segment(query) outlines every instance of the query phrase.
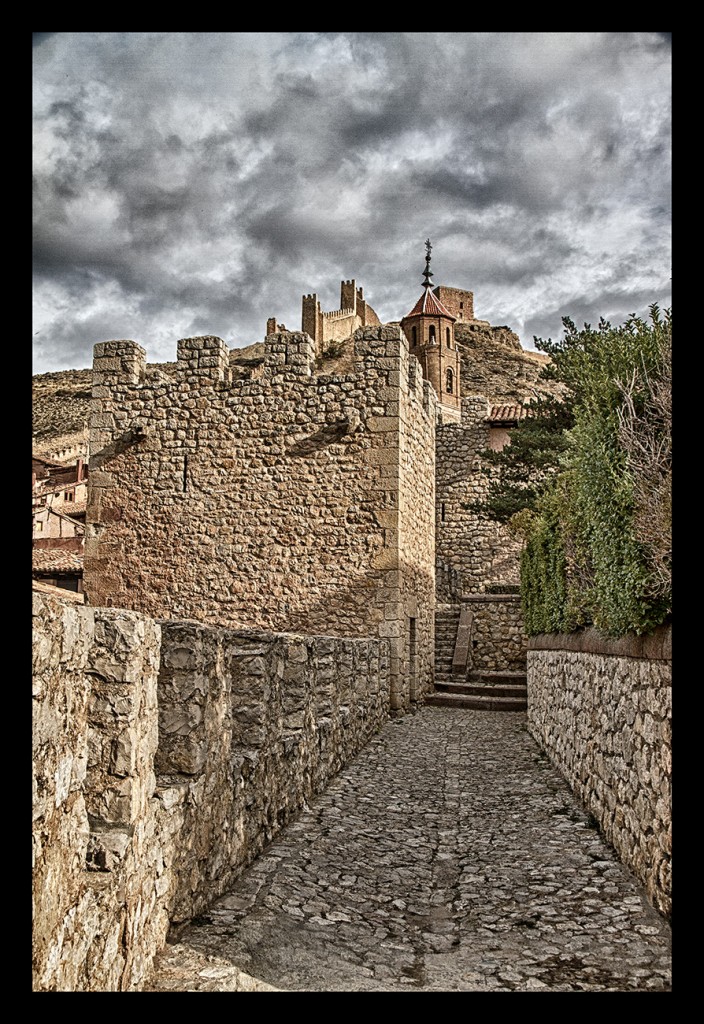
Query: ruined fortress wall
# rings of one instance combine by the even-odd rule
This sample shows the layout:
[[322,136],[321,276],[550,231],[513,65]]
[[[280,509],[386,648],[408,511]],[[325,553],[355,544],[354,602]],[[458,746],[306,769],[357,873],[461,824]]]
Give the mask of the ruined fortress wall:
[[[427,601],[427,579],[435,573],[427,540],[416,549],[412,530],[399,530],[400,478],[408,479],[417,495],[432,495],[435,411],[416,388],[403,402],[416,439],[400,461],[402,391],[408,391],[408,345],[398,327],[365,328],[355,334],[356,372],[341,376],[314,375],[315,347],[305,334],[283,333],[267,336],[264,372],[258,380],[229,380],[227,346],[215,337],[179,341],[179,364],[172,376],[144,377],[144,351],[132,342],[111,342],[96,346],[91,431],[91,474],[87,513],[84,585],[90,604],[130,608],[157,617],[186,618],[232,626],[327,634],[340,637],[388,636],[389,623],[406,623],[405,599],[416,587],[419,600]],[[399,708],[409,702],[408,679],[393,679]],[[428,674],[418,681],[421,691],[431,686]],[[429,646],[422,663],[430,665],[433,649]]]
[[[487,479],[481,471],[482,466],[479,451],[489,446],[490,429],[485,421],[488,411],[487,401],[483,397],[469,396],[462,399],[462,424],[444,424],[437,427],[436,442],[436,562],[439,586],[436,599],[442,602],[452,601],[459,594],[483,593],[489,585],[517,585],[519,581],[519,560],[520,546],[503,528],[480,517],[463,506],[484,496],[487,488]],[[452,591],[449,582],[457,577],[458,572],[461,578]]]
[[452,288],[447,286],[439,285],[433,289],[435,294],[448,311],[459,321],[469,321],[474,320],[473,292],[461,289]]
[[668,917],[671,913],[671,630],[661,628],[654,637],[625,639],[611,644],[603,642],[592,629],[574,637],[543,637],[530,640],[528,655],[528,729],[556,765],[621,858],[642,882],[654,907]]
[[332,343],[346,339],[358,329],[363,326],[363,320],[358,314],[351,310],[349,312],[343,310],[332,313],[322,313],[322,341],[321,350],[324,351]]
[[34,595],[33,669],[33,991],[139,991],[170,928],[198,914],[222,893],[293,815],[364,745],[389,717],[389,642],[375,639],[350,640],[230,630],[180,622],[158,623],[134,611],[78,606],[38,593]]

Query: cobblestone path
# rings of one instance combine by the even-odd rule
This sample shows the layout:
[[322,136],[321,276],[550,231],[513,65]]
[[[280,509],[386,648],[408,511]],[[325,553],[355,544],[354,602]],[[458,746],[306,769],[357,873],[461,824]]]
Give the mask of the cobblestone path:
[[428,707],[389,723],[247,870],[235,886],[158,958],[148,991],[543,991],[671,991],[671,930],[647,902],[642,887],[603,840],[562,779],[527,732],[525,712],[491,712]]

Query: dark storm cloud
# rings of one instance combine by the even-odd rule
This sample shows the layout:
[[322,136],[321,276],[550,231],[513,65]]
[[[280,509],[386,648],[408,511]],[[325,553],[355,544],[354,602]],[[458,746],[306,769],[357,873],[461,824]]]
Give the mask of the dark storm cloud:
[[317,291],[325,309],[337,306],[340,279],[355,277],[383,320],[401,317],[419,294],[426,236],[433,238],[435,281],[474,289],[478,316],[498,315],[521,333],[525,343],[570,308],[595,310],[619,290],[657,300],[669,286],[669,47],[658,33],[56,33],[35,48],[35,346],[35,372],[88,363],[94,341],[137,334],[152,359],[172,359],[176,339],[191,333],[219,333],[231,344],[261,340],[268,315],[299,328],[301,293]]
[[[631,290],[625,289],[616,291],[604,291],[600,297],[600,303],[596,316],[593,300],[588,296],[577,296],[571,299],[569,305],[547,310],[542,314],[526,321],[524,343],[531,339],[558,340],[564,336],[564,327],[561,322],[563,317],[569,317],[579,330],[586,325],[597,328],[600,316],[614,325],[624,323],[632,314],[647,319],[649,315],[649,308],[654,302],[652,289]],[[669,283],[663,280],[661,287],[665,292]],[[661,309],[666,308],[663,304],[657,303]]]

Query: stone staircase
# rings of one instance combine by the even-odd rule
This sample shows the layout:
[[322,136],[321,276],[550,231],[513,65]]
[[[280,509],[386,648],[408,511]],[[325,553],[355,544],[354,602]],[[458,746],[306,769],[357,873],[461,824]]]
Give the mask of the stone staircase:
[[425,699],[425,703],[432,706],[438,706],[497,711],[522,711],[527,709],[527,692],[526,673],[514,671],[494,672],[468,672],[467,682],[450,682],[436,679],[434,693]]
[[471,658],[471,617],[463,610],[461,619],[459,605],[438,606],[435,618],[435,692],[427,697],[425,703],[432,706],[438,706],[497,711],[523,711],[527,709],[527,677],[525,671],[508,670],[492,671],[468,671],[467,666]]
[[436,690],[438,681],[448,682],[452,681],[452,666],[460,615],[460,605],[439,605],[435,614],[435,670]]

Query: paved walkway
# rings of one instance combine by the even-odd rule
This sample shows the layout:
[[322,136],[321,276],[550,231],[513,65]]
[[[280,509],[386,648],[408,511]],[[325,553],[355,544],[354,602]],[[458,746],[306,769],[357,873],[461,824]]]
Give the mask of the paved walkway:
[[670,991],[671,928],[648,904],[642,888],[603,840],[562,779],[527,732],[525,714],[425,707],[416,714],[390,722],[251,866],[231,891],[160,956],[149,991],[239,991],[243,990],[328,991]]

